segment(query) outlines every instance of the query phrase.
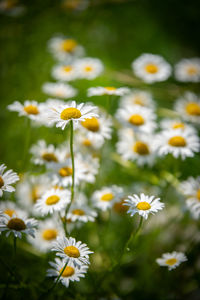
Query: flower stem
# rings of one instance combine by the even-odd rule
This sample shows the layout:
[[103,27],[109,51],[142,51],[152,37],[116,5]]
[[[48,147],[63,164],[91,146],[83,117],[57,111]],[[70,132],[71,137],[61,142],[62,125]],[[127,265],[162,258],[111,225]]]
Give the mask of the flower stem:
[[63,273],[67,265],[68,261],[67,261],[64,266],[57,279],[50,289],[49,291],[52,291],[55,287],[59,281],[59,280]]
[[125,245],[124,250],[125,250],[129,251],[130,249],[128,248],[133,238],[134,235],[134,239],[136,239],[142,226],[143,221],[143,217],[140,217],[140,221],[138,226],[135,232],[134,233],[134,229],[132,232],[126,244]]

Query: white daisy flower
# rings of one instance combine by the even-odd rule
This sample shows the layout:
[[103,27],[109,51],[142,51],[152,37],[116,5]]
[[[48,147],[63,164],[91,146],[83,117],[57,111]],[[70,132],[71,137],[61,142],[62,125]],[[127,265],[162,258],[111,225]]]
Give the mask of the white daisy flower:
[[117,87],[110,86],[104,87],[98,86],[100,87],[93,87],[89,88],[87,92],[88,96],[89,97],[93,96],[110,95],[122,96],[130,92],[129,88],[125,87],[115,88]]
[[98,117],[98,115],[92,111],[96,110],[96,107],[84,103],[78,104],[74,101],[73,101],[69,104],[58,106],[52,107],[50,111],[49,112],[48,117],[50,122],[56,123],[56,127],[61,127],[62,131],[64,129],[68,123],[72,120],[75,126],[77,127],[78,123],[87,119],[94,117]]
[[35,209],[42,215],[53,214],[54,211],[60,211],[66,208],[66,207],[70,202],[70,193],[68,190],[56,189],[58,188],[53,188],[44,193],[40,199],[38,199],[35,205]]
[[28,237],[29,242],[40,251],[42,252],[46,252],[52,249],[52,242],[56,240],[57,237],[63,235],[64,233],[64,231],[61,225],[55,220],[51,218],[49,218],[43,221],[39,221],[38,229],[35,234],[35,238],[33,239],[32,237]]
[[132,67],[133,71],[137,77],[138,76],[141,79],[147,83],[152,83],[160,81],[164,81],[168,79],[168,78],[171,74],[171,67],[162,57],[158,55],[148,54],[144,53],[146,54],[143,54],[134,61],[133,60]]
[[120,138],[118,143],[117,144],[117,151],[125,160],[129,160],[136,161],[136,163],[140,166],[147,164],[151,167],[155,161],[155,157],[156,157],[153,145],[153,138],[151,135],[141,134],[136,138],[132,129],[128,128],[126,128],[119,131],[119,136]]
[[149,196],[142,193],[139,196],[135,194],[132,195],[134,196],[128,196],[129,199],[125,199],[125,204],[123,205],[127,205],[129,208],[130,209],[126,212],[129,213],[130,213],[131,216],[135,215],[137,213],[145,219],[147,219],[150,213],[153,214],[157,213],[158,211],[163,209],[165,205],[164,203],[160,202],[160,198],[155,198],[155,196]]
[[164,119],[160,122],[160,126],[162,129],[163,130],[169,130],[169,129],[185,131],[190,131],[194,133],[196,133],[196,129],[192,126],[186,123],[179,119],[166,119],[168,118]]
[[41,120],[45,111],[45,107],[46,107],[44,103],[39,103],[34,100],[30,101],[31,100],[26,100],[23,104],[17,101],[9,105],[8,106],[7,108],[11,111],[15,111],[19,113],[19,116],[25,116],[36,122]]
[[77,41],[71,38],[66,37],[62,36],[56,36],[58,37],[54,37],[49,40],[48,45],[49,50],[53,55],[54,57],[60,61],[70,62],[76,58],[84,55],[84,51],[83,47],[78,44]]
[[172,253],[166,253],[162,254],[162,258],[160,258],[156,259],[156,261],[160,266],[164,266],[168,267],[169,272],[170,271],[174,269],[178,266],[183,262],[187,261],[187,258],[184,253],[180,252],[173,251]]
[[52,251],[55,251],[57,256],[61,257],[65,262],[71,262],[76,266],[80,266],[84,264],[89,264],[89,254],[93,253],[93,251],[90,251],[86,244],[85,244],[80,241],[76,242],[75,238],[70,237],[68,238],[63,236],[57,238],[56,242],[53,243]]
[[95,191],[92,196],[93,205],[103,211],[105,211],[113,206],[114,203],[119,201],[119,199],[121,199],[123,195],[123,189],[120,187],[114,185],[110,187],[104,187],[100,190]]
[[47,82],[43,84],[42,88],[43,92],[53,97],[56,97],[64,99],[71,98],[77,95],[77,91],[75,88],[68,84],[60,82]]
[[175,103],[174,109],[179,113],[181,117],[188,121],[200,124],[200,99],[198,96],[191,92],[187,92],[182,96],[184,97],[179,98]]
[[[94,222],[96,217],[97,217],[97,212],[89,207],[89,206],[77,203],[73,203],[70,208],[69,213],[68,211],[67,218],[69,219],[73,222],[79,221],[82,222],[87,223],[85,222],[91,221],[89,222]],[[78,200],[78,197],[77,198]]]
[[0,232],[7,231],[6,236],[8,237],[10,233],[13,233],[15,237],[17,237],[21,238],[23,233],[31,235],[33,238],[35,235],[35,228],[37,225],[37,221],[34,219],[33,218],[29,219],[26,218],[21,216],[17,216],[14,214],[11,215],[13,216],[9,216],[8,214],[2,214],[0,220]]
[[14,215],[16,216],[20,216],[24,218],[24,217],[26,218],[27,217],[27,213],[23,211],[19,208],[18,207],[16,204],[16,203],[9,201],[0,201],[0,211],[2,211],[4,215],[5,214],[11,217]]
[[100,59],[95,58],[85,57],[86,58],[79,59],[75,61],[74,66],[76,70],[77,74],[77,77],[81,79],[85,79],[92,80],[96,78],[103,72],[104,68],[104,67]]
[[158,152],[159,155],[166,155],[170,153],[176,158],[180,157],[179,156],[183,159],[187,157],[193,157],[195,152],[199,152],[200,148],[200,142],[198,136],[194,133],[190,131],[184,130],[186,131],[183,131],[179,129],[175,130],[171,129],[172,130],[165,130],[159,134],[157,136],[155,140],[155,148]]
[[65,267],[65,262],[62,260],[56,257],[55,262],[49,262],[49,263],[53,269],[48,269],[47,272],[47,276],[57,277],[55,278],[55,282],[63,270],[62,276],[61,276],[59,280],[64,286],[68,288],[70,281],[80,281],[80,277],[81,278],[85,277],[85,273],[87,272],[88,268],[88,266],[84,265],[79,266],[75,266],[72,262],[69,262],[63,272],[64,265]]
[[99,149],[103,146],[104,142],[104,139],[99,139],[98,136],[94,135],[93,136],[92,138],[88,138],[87,131],[86,129],[83,133],[83,131],[79,132],[75,135],[75,148],[77,149],[81,149],[82,151],[87,150],[85,151],[91,150],[95,150]]
[[120,102],[120,106],[121,108],[125,108],[131,106],[140,105],[138,106],[146,107],[154,109],[155,105],[155,103],[153,100],[151,93],[145,91],[139,90],[134,90],[129,93],[129,94],[122,97],[121,96]]
[[136,131],[144,132],[148,133],[152,133],[156,127],[157,126],[155,121],[156,117],[156,116],[152,110],[148,108],[144,107],[137,106],[135,105],[136,106],[131,106],[123,108],[120,108],[117,110],[116,117],[120,122],[127,126],[128,124],[128,126]]
[[71,81],[77,79],[77,71],[73,64],[61,64],[63,65],[58,65],[53,67],[52,72],[52,77],[57,80],[60,81]]
[[200,58],[192,58],[188,59],[183,59],[176,64],[174,68],[175,68],[175,76],[176,80],[184,82],[200,82]]
[[98,173],[100,165],[99,160],[99,158],[91,156],[92,155],[85,155],[83,156],[79,154],[77,154],[75,159],[77,160],[77,165],[80,167],[78,168],[84,170],[84,176],[83,180],[86,182],[90,183],[94,183],[95,181],[95,177]]
[[13,170],[9,170],[4,173],[4,172],[7,167],[6,168],[5,164],[1,164],[3,165],[0,165],[0,198],[1,196],[2,198],[3,192],[14,192],[15,190],[15,188],[11,185],[15,183],[19,180],[19,175],[18,177],[17,173],[13,172]]

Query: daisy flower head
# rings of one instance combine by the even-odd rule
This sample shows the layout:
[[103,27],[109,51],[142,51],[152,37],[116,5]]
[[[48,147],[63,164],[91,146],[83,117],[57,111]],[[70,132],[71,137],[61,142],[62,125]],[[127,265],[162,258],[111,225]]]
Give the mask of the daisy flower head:
[[0,211],[4,212],[2,213],[11,217],[14,215],[16,216],[27,217],[27,213],[19,208],[14,202],[10,201],[6,200],[8,201],[0,201]]
[[119,121],[120,122],[129,127],[133,129],[137,132],[139,132],[152,133],[156,128],[157,127],[156,122],[156,116],[154,112],[150,109],[145,107],[136,106],[135,104],[135,106],[131,106],[123,108],[120,108],[117,110],[116,117]]
[[187,157],[193,157],[195,152],[199,152],[200,148],[200,141],[197,135],[189,130],[187,130],[183,131],[179,129],[176,130],[172,129],[168,129],[170,130],[165,130],[158,134],[155,140],[155,149],[158,153],[158,154],[162,156],[167,154],[170,153],[176,158],[180,157],[184,160]]
[[43,194],[41,198],[36,202],[35,207],[36,211],[37,211],[43,216],[49,214],[53,214],[54,211],[60,211],[66,208],[66,207],[70,202],[70,193],[68,190],[64,190],[55,188],[52,188]]
[[90,251],[86,244],[81,242],[81,241],[76,242],[75,238],[70,237],[68,238],[63,236],[57,238],[52,247],[52,251],[55,251],[57,256],[61,257],[64,261],[69,263],[70,262],[74,264],[76,266],[80,266],[84,264],[89,264],[89,254],[93,253],[93,251]]
[[52,77],[57,80],[60,81],[71,81],[77,79],[77,73],[76,69],[72,63],[71,64],[67,64],[57,65],[53,67],[52,72]]
[[43,165],[43,164],[47,165],[47,166],[58,162],[60,158],[59,151],[59,150],[55,148],[55,146],[51,144],[49,145],[48,146],[44,140],[39,140],[36,144],[31,147],[30,152],[31,152],[33,156],[32,158],[33,162],[37,165]]
[[111,86],[103,87],[99,86],[97,87],[93,87],[89,88],[87,92],[88,96],[89,97],[94,96],[111,95],[122,96],[128,93],[129,93],[130,90],[126,87],[122,87],[118,88]]
[[56,97],[64,99],[71,98],[77,95],[77,91],[75,88],[68,84],[60,82],[47,82],[43,84],[42,89],[44,93],[49,95],[53,97]]
[[29,242],[37,249],[42,252],[46,252],[52,249],[52,242],[56,240],[57,237],[63,235],[64,233],[62,226],[55,220],[51,218],[49,218],[43,221],[39,221],[38,228],[35,234],[35,238],[29,237],[28,238]]
[[120,98],[120,107],[123,108],[130,106],[134,106],[137,105],[154,109],[155,105],[155,103],[153,100],[151,93],[145,91],[139,90],[133,90],[126,95]]
[[6,213],[2,215],[1,214],[0,223],[0,232],[6,231],[6,237],[8,237],[10,233],[14,234],[15,237],[23,238],[22,237],[23,232],[25,234],[30,235],[33,237],[35,236],[35,232],[37,224],[37,221],[34,219],[33,218],[29,219],[21,215],[16,215],[14,212],[10,217],[10,215]]
[[176,80],[183,82],[200,82],[200,58],[191,58],[189,59],[183,59],[176,64],[175,67],[175,76]]
[[74,64],[75,70],[76,68],[77,76],[78,78],[83,79],[92,80],[96,78],[103,72],[104,68],[104,67],[100,59],[95,58],[85,57],[86,58],[77,59]]
[[155,196],[149,196],[142,193],[139,196],[135,194],[132,195],[134,196],[128,196],[129,199],[126,199],[124,200],[125,204],[123,205],[127,205],[129,208],[127,212],[128,214],[129,212],[131,216],[135,215],[137,213],[142,217],[145,219],[147,219],[150,213],[153,214],[157,213],[158,211],[163,209],[165,205],[163,204],[165,203],[160,202],[160,198],[155,198]]
[[199,124],[200,124],[200,97],[199,97],[195,94],[191,92],[186,92],[181,98],[177,99],[177,100],[175,103],[174,109],[179,113],[181,117],[185,119],[187,121],[193,122]]
[[172,129],[176,131],[176,130],[187,131],[192,131],[190,132],[196,133],[196,129],[192,126],[186,123],[179,119],[166,119],[168,118],[161,120],[160,126],[162,130],[167,130]]
[[62,131],[64,129],[68,123],[72,120],[76,128],[78,124],[78,123],[85,120],[85,119],[89,119],[93,117],[98,117],[98,116],[95,112],[97,107],[90,105],[84,103],[78,104],[74,101],[71,102],[71,103],[64,105],[52,107],[49,111],[48,118],[50,122],[55,123],[56,123],[56,127],[61,127]]
[[94,222],[96,217],[97,217],[97,213],[96,211],[92,209],[88,206],[84,204],[75,203],[73,204],[72,204],[69,211],[67,215],[67,218],[74,222],[78,221],[86,223],[86,222],[91,221],[89,222]]
[[99,139],[96,135],[92,137],[92,139],[88,137],[87,132],[88,131],[79,131],[75,136],[75,146],[77,149],[81,149],[81,151],[86,152],[100,149],[103,145],[104,143],[104,139]]
[[64,286],[68,288],[70,281],[80,281],[80,278],[84,278],[86,273],[88,269],[88,266],[83,264],[79,266],[73,264],[73,262],[68,262],[68,263],[63,272],[63,269],[65,265],[65,261],[58,258],[57,259],[56,257],[55,262],[49,262],[49,263],[52,268],[47,270],[47,276],[52,277],[56,277],[55,280],[55,282],[62,272],[61,278],[60,276],[59,280]]
[[76,155],[77,164],[78,168],[82,169],[84,172],[84,176],[83,180],[84,182],[93,183],[95,182],[95,177],[98,173],[100,165],[99,160],[100,159],[89,154],[84,156],[79,153],[79,154]]
[[120,187],[114,185],[110,187],[104,187],[100,190],[95,191],[92,196],[93,205],[103,211],[105,211],[108,209],[112,208],[112,206],[122,198],[123,194],[123,189]]
[[16,172],[13,172],[13,170],[8,170],[5,172],[4,172],[7,167],[6,168],[5,164],[1,164],[3,165],[0,165],[0,198],[1,196],[2,198],[3,192],[14,192],[15,190],[15,188],[11,185],[15,183],[19,180],[19,177]]
[[169,272],[170,271],[174,269],[178,266],[183,262],[187,261],[187,258],[184,253],[180,252],[173,251],[172,253],[164,253],[161,258],[156,259],[156,261],[160,266],[164,266],[168,267]]
[[82,46],[78,44],[76,40],[69,37],[67,37],[60,35],[62,36],[56,36],[50,39],[48,43],[48,48],[49,50],[56,59],[60,61],[70,62],[78,57],[80,57],[84,55],[84,50]]
[[134,61],[133,60],[132,67],[133,71],[137,77],[150,84],[155,82],[164,81],[168,79],[168,78],[171,74],[171,67],[161,56],[157,55],[150,54],[144,53],[146,54],[143,54]]

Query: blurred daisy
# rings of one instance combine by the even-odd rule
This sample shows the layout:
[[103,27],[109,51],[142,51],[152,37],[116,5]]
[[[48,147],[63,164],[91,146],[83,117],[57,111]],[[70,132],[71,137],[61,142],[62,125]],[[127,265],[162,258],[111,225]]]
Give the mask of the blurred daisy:
[[56,277],[55,280],[56,281],[58,277],[59,277],[61,272],[63,271],[62,275],[61,276],[59,279],[60,282],[66,287],[68,287],[71,280],[72,281],[80,281],[80,277],[81,278],[85,277],[85,273],[87,272],[88,266],[84,265],[79,266],[75,266],[72,262],[69,262],[65,268],[64,271],[63,270],[65,263],[64,261],[56,257],[55,262],[49,262],[50,266],[54,269],[48,269],[47,272],[47,276],[51,276]]
[[52,188],[43,194],[41,198],[39,199],[38,200],[35,205],[35,209],[42,215],[46,215],[50,213],[51,214],[55,211],[60,211],[66,208],[66,207],[70,202],[70,192],[67,190],[63,190],[55,188]]
[[94,222],[97,215],[96,211],[92,210],[89,206],[81,204],[75,203],[73,204],[72,204],[69,211],[67,215],[67,219],[68,218],[73,222],[79,221],[82,222],[87,223],[85,222],[91,221],[89,222]]
[[180,252],[173,251],[172,253],[166,253],[162,254],[162,258],[160,258],[156,259],[156,261],[160,266],[164,266],[168,267],[169,272],[170,271],[174,269],[178,266],[183,262],[187,261],[187,258],[184,253]]
[[166,155],[170,153],[176,158],[180,157],[179,156],[183,159],[187,157],[193,157],[195,152],[199,152],[200,148],[200,142],[198,136],[194,133],[188,130],[183,131],[179,129],[175,130],[173,129],[169,129],[171,130],[165,130],[159,134],[157,136],[155,142],[155,148],[158,152],[159,155]]
[[122,123],[123,123],[136,131],[144,132],[149,133],[153,132],[156,127],[157,126],[155,121],[156,117],[154,113],[151,109],[145,107],[135,106],[129,106],[127,107],[118,109],[116,114],[116,118]]
[[131,216],[135,215],[137,213],[142,217],[145,219],[147,219],[150,213],[153,214],[157,213],[158,211],[163,209],[165,205],[163,204],[165,203],[160,202],[160,198],[155,198],[155,196],[152,196],[144,195],[142,192],[139,196],[135,194],[132,195],[134,196],[128,196],[129,199],[126,199],[124,200],[125,204],[123,205],[127,205],[129,208],[127,212],[128,214],[129,212]]
[[200,99],[198,96],[191,92],[186,92],[184,95],[175,102],[175,107],[174,105],[175,110],[179,113],[181,117],[188,121],[200,124]]
[[91,156],[92,155],[86,155],[82,156],[79,154],[77,154],[76,158],[77,162],[77,166],[84,171],[84,176],[83,180],[86,182],[90,183],[94,183],[95,181],[95,177],[98,173],[100,165],[99,162],[99,158]]
[[70,262],[74,264],[76,266],[80,266],[84,264],[89,264],[89,254],[93,253],[93,251],[90,251],[86,244],[85,244],[80,241],[76,242],[75,238],[69,237],[69,238],[62,236],[64,237],[58,237],[56,241],[56,242],[53,243],[52,251],[55,251],[57,256],[61,257],[64,261],[69,263]]
[[19,180],[19,175],[18,177],[17,173],[13,172],[13,170],[9,170],[4,173],[4,172],[7,167],[6,168],[5,164],[1,164],[3,165],[0,165],[0,197],[2,197],[4,191],[5,192],[14,192],[15,190],[16,189],[12,186],[11,185],[15,183]]
[[27,213],[23,211],[19,208],[18,207],[14,202],[8,201],[0,201],[0,211],[2,211],[4,215],[5,214],[11,217],[14,215],[17,216],[27,217]]
[[58,149],[55,148],[53,144],[47,145],[46,142],[43,140],[39,140],[36,144],[31,147],[30,152],[32,153],[33,157],[32,159],[35,164],[40,165],[47,164],[47,165],[58,162],[60,158],[60,154]]
[[52,242],[56,240],[57,237],[64,234],[64,232],[62,226],[55,220],[51,218],[49,218],[47,219],[39,222],[38,229],[35,234],[35,238],[33,239],[32,237],[28,237],[29,242],[40,251],[42,252],[46,252],[49,251],[52,247]]
[[184,122],[179,119],[166,119],[168,118],[161,120],[160,127],[164,130],[169,130],[169,129],[185,131],[190,131],[194,133],[196,133],[196,129],[192,126]]
[[22,233],[24,233],[33,237],[35,236],[35,228],[37,225],[37,221],[34,219],[28,219],[24,217],[20,216],[20,217],[13,214],[10,216],[7,214],[2,214],[0,220],[0,232],[7,231],[6,236],[8,237],[10,233],[13,233],[15,237],[19,237],[20,238],[22,237]]
[[120,131],[119,132],[119,136],[120,138],[118,143],[117,144],[117,152],[126,160],[131,160],[136,161],[136,163],[140,166],[147,164],[151,166],[152,166],[155,160],[155,153],[153,145],[153,137],[150,135],[140,134],[138,135],[136,140],[136,138],[131,128],[127,128]]
[[178,81],[187,82],[199,82],[200,80],[200,59],[198,58],[193,58],[189,59],[183,59],[175,65],[175,77]]
[[74,66],[76,70],[77,74],[77,77],[81,79],[85,79],[92,80],[99,76],[103,71],[104,69],[104,67],[101,61],[102,60],[100,60],[96,58],[91,58],[87,57],[85,58],[79,59],[75,61]]
[[114,185],[110,187],[104,187],[100,190],[95,191],[92,196],[93,205],[103,211],[105,211],[113,206],[114,203],[119,201],[122,198],[123,194],[123,189],[120,187]]
[[77,149],[81,149],[82,151],[87,150],[85,151],[91,150],[95,150],[99,149],[103,146],[104,142],[104,139],[99,139],[96,135],[91,138],[90,139],[87,135],[87,130],[79,132],[75,135],[75,146]]
[[135,60],[132,64],[132,67],[135,74],[137,76],[141,79],[147,83],[152,83],[160,81],[164,81],[168,79],[168,78],[171,74],[171,67],[162,57],[158,55],[148,54],[143,54]]
[[114,203],[113,208],[113,209],[116,213],[121,215],[122,214],[126,213],[128,209],[129,208],[124,205],[126,197],[125,199],[124,197],[118,202]]
[[84,103],[78,104],[74,101],[72,101],[71,104],[60,106],[56,106],[51,108],[49,112],[48,117],[50,122],[56,123],[56,127],[61,127],[62,131],[64,129],[68,123],[72,120],[75,126],[77,126],[80,121],[94,117],[98,117],[98,115],[94,112],[97,108],[95,106],[89,105]]
[[57,36],[52,38],[51,38],[48,43],[48,47],[50,52],[52,53],[55,58],[61,61],[70,62],[76,58],[81,56],[84,55],[84,51],[83,47],[78,44],[76,40],[63,36]]
[[147,92],[140,90],[134,90],[129,93],[129,94],[122,97],[121,96],[120,103],[120,107],[122,108],[126,108],[126,107],[138,105],[144,107],[154,108],[155,106],[155,104],[152,98],[152,95],[148,92]]
[[126,94],[130,91],[128,88],[124,87],[118,88],[110,86],[106,87],[102,87],[100,86],[98,87],[93,87],[89,88],[87,92],[88,96],[89,97],[93,96],[110,95],[122,96]]
[[4,14],[9,16],[16,17],[23,15],[26,10],[25,6],[21,5],[21,3],[17,0],[2,0],[0,3],[0,13],[4,13]]
[[60,81],[71,81],[77,79],[77,73],[76,69],[73,64],[65,64],[63,65],[58,65],[54,67],[53,66],[52,73],[52,77],[57,80]]
[[39,103],[35,101],[26,100],[23,104],[17,101],[16,101],[12,104],[8,105],[8,109],[11,111],[15,111],[19,113],[19,116],[25,116],[31,119],[31,120],[38,121],[42,118],[45,111],[45,104],[43,103]]
[[71,98],[77,95],[77,90],[70,85],[65,83],[57,82],[58,83],[52,82],[48,82],[44,84],[43,84],[42,88],[43,92],[53,97],[64,98],[62,99]]

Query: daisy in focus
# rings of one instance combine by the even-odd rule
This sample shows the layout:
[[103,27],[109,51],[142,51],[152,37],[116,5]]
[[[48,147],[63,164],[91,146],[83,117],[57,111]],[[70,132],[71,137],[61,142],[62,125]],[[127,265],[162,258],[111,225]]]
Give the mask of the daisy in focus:
[[71,104],[52,107],[49,111],[48,118],[51,123],[56,123],[56,127],[61,127],[62,130],[64,130],[68,123],[72,120],[74,125],[77,126],[79,122],[84,121],[93,117],[98,117],[98,115],[93,111],[96,111],[96,107],[91,105],[86,104],[84,103],[78,104],[74,101],[72,101]]
[[87,58],[78,59],[75,61],[74,66],[76,70],[77,74],[77,78],[82,79],[92,80],[96,78],[103,72],[104,68],[104,67],[100,59],[85,57]]
[[66,207],[70,202],[70,193],[68,190],[64,190],[55,188],[52,188],[43,194],[41,198],[36,202],[35,207],[36,211],[38,211],[42,216],[46,215],[50,213],[51,214],[56,211],[60,211],[66,208]]
[[119,202],[123,195],[123,189],[120,187],[114,185],[110,187],[104,187],[100,190],[95,191],[92,196],[93,205],[103,211],[105,211],[108,209],[112,208],[115,202]]
[[155,105],[155,103],[153,100],[151,93],[145,91],[139,90],[133,90],[128,94],[120,98],[120,106],[121,108],[125,108],[129,106],[133,106],[137,105],[154,109]]
[[52,251],[55,251],[57,256],[61,257],[65,262],[72,263],[76,266],[80,266],[84,264],[89,264],[89,254],[93,253],[93,251],[90,251],[86,244],[83,243],[79,241],[77,243],[74,238],[70,237],[69,238],[62,236],[64,237],[58,237],[56,241],[56,242],[53,243]]
[[54,67],[53,66],[52,73],[52,77],[57,80],[60,81],[71,81],[77,79],[77,73],[76,69],[73,64],[65,64],[63,65],[58,65]]
[[191,58],[189,59],[183,59],[175,65],[175,76],[176,80],[183,82],[200,82],[200,59],[198,58]]
[[168,267],[169,272],[170,271],[174,269],[180,265],[183,262],[187,261],[187,258],[184,253],[180,252],[173,251],[172,253],[164,253],[161,258],[156,259],[156,261],[160,266],[164,266]]
[[88,269],[88,266],[84,265],[79,266],[79,267],[74,265],[72,262],[69,262],[65,268],[63,272],[63,269],[65,265],[65,261],[58,258],[57,259],[56,257],[55,262],[49,262],[49,263],[52,268],[47,270],[47,276],[53,277],[57,277],[55,278],[55,282],[60,275],[62,273],[61,278],[60,276],[59,280],[64,286],[68,288],[70,281],[80,281],[80,277],[81,278],[85,277],[85,275]]
[[174,107],[175,111],[177,111],[180,115],[183,118],[187,121],[193,122],[199,124],[200,124],[200,99],[198,96],[191,92],[186,92],[183,96],[176,101]]
[[56,97],[64,99],[71,98],[77,95],[77,90],[70,85],[65,83],[59,82],[58,83],[52,82],[47,82],[43,84],[42,89],[44,93],[49,95],[53,97]]
[[162,57],[158,55],[148,54],[143,54],[135,60],[132,64],[132,68],[135,75],[147,83],[152,83],[167,80],[171,74],[171,67]]
[[16,172],[13,172],[13,170],[8,170],[5,172],[4,172],[7,167],[6,168],[5,164],[1,164],[3,165],[0,165],[0,198],[1,196],[2,198],[3,192],[14,192],[15,190],[15,188],[11,185],[15,183],[19,180],[19,177]]
[[88,96],[89,97],[94,96],[111,95],[122,96],[126,94],[130,91],[128,88],[124,87],[118,88],[110,86],[104,87],[98,86],[100,87],[93,87],[89,88],[87,92]]
[[183,131],[179,129],[175,130],[173,129],[169,129],[171,130],[165,130],[159,134],[157,136],[155,142],[155,148],[158,152],[159,155],[166,155],[170,153],[176,158],[180,157],[184,160],[187,157],[193,157],[195,152],[199,152],[200,148],[200,141],[198,137],[195,133],[188,130]]
[[145,219],[147,219],[149,215],[150,214],[154,214],[163,209],[165,205],[164,203],[160,202],[160,198],[155,198],[155,196],[149,196],[142,193],[139,196],[135,194],[132,196],[128,196],[129,199],[125,199],[124,202],[125,202],[124,205],[127,205],[129,208],[127,212],[128,214],[129,212],[131,216],[133,216],[137,213],[142,217]]

